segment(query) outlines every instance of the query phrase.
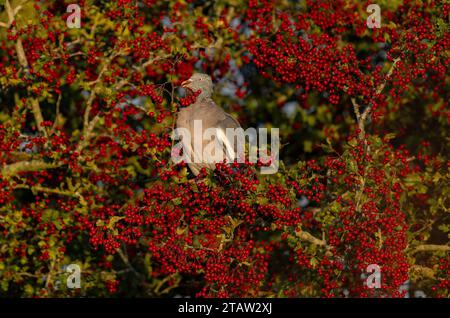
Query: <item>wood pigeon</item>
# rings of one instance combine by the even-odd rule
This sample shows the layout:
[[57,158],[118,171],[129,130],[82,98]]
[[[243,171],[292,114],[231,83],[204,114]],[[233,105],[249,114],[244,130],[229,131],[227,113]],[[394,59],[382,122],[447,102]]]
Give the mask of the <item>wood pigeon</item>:
[[[187,94],[198,94],[195,102],[187,107],[182,107],[178,112],[176,124],[176,128],[183,128],[190,132],[190,138],[181,137],[181,143],[184,151],[188,152],[189,158],[195,159],[187,162],[193,174],[197,176],[203,167],[214,170],[216,163],[221,162],[225,159],[229,163],[234,161],[240,153],[237,151],[238,143],[234,137],[227,134],[227,128],[235,129],[239,128],[243,131],[238,121],[212,101],[213,83],[210,75],[199,73],[195,73],[187,80],[181,83],[181,87],[186,89]],[[211,151],[212,155],[205,150],[212,141],[218,142],[219,148],[223,151],[222,155]],[[204,133],[206,130],[210,131],[215,130],[215,136],[205,138]]]

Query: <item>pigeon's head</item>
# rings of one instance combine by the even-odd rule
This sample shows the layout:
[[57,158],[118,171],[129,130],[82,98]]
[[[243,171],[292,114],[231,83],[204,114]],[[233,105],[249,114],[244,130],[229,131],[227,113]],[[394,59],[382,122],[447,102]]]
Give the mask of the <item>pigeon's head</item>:
[[194,73],[189,79],[181,83],[181,87],[186,89],[192,93],[195,93],[200,90],[201,92],[197,99],[200,100],[211,97],[213,92],[213,83],[211,78],[209,75],[201,73]]

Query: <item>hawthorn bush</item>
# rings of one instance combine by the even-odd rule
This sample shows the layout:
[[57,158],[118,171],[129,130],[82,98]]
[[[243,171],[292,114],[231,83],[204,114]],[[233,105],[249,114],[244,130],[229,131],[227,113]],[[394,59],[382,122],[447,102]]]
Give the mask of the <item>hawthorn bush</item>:
[[[380,0],[382,27],[370,29],[366,26],[368,1],[340,0],[271,1],[265,0],[76,1],[81,9],[81,28],[67,28],[69,1],[0,0],[0,277],[0,296],[27,297],[123,296],[128,297],[403,297],[421,291],[429,297],[449,297],[449,166],[447,158],[449,113],[449,2],[433,0]],[[192,102],[177,87],[196,70],[213,76],[216,103],[239,118],[243,127],[279,127],[282,144],[280,170],[271,176],[258,174],[260,163],[236,169],[224,164],[195,178],[184,164],[174,165],[170,160],[173,127],[177,109]],[[81,266],[81,289],[68,289],[65,282],[69,274],[63,268],[71,263]],[[365,282],[370,263],[381,268],[381,288],[369,288]]]

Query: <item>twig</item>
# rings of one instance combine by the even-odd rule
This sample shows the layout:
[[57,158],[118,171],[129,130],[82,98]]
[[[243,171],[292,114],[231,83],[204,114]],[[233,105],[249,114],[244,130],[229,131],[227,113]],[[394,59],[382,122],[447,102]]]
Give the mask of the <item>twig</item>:
[[327,247],[325,248],[330,249],[331,247],[327,245],[326,241],[317,238],[308,232],[302,230],[298,232],[296,232],[296,235],[300,240],[305,241],[311,243],[315,245],[322,246]]
[[60,93],[57,100],[56,105],[56,109],[55,120],[52,127],[50,132],[49,135],[53,135],[53,134],[55,131],[59,116],[60,110],[60,106],[62,98],[62,94]]
[[45,287],[47,290],[48,288],[48,287],[51,282],[52,276],[52,274],[54,267],[56,259],[54,258],[53,258],[50,266],[49,273],[46,280]]
[[165,54],[165,55],[154,57],[149,59],[145,62],[139,66],[133,66],[133,69],[140,71],[144,70],[147,66],[157,61],[166,59],[172,56],[169,54]]
[[20,273],[15,273],[15,275],[30,277],[34,278],[38,278],[40,276],[26,272],[18,272]]
[[141,274],[135,270],[133,266],[131,264],[128,258],[123,252],[121,248],[117,248],[116,251],[122,260],[128,268],[130,270],[137,276],[140,278],[143,278],[142,274]]
[[97,115],[88,123],[88,126],[85,130],[84,135],[83,133],[84,138],[79,144],[77,148],[77,151],[80,155],[81,153],[81,152],[88,144],[91,138],[92,134],[92,132],[96,124],[100,119],[100,117],[101,116]]
[[22,185],[23,184],[14,186],[14,188],[18,188],[29,189],[33,192],[42,192],[55,194],[73,197],[77,197],[78,198],[82,196],[77,192],[73,192],[66,190],[48,188],[36,185],[37,186],[32,186]]
[[352,96],[351,100],[354,110],[357,120],[358,124],[360,121],[361,116],[360,114],[360,110],[359,112],[360,105],[357,103],[355,98],[353,97]]
[[160,290],[165,283],[169,282],[169,281],[177,276],[177,272],[166,277],[159,282],[155,288],[154,291],[156,294],[164,294],[168,292],[176,286],[170,286],[166,287],[163,291],[160,292]]

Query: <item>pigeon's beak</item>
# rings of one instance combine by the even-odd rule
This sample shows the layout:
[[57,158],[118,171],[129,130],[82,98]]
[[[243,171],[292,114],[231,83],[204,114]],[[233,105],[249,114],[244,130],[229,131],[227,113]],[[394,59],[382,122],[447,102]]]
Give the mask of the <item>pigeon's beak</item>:
[[181,87],[185,88],[186,87],[193,81],[190,80],[185,80],[187,81],[184,81],[181,83]]

